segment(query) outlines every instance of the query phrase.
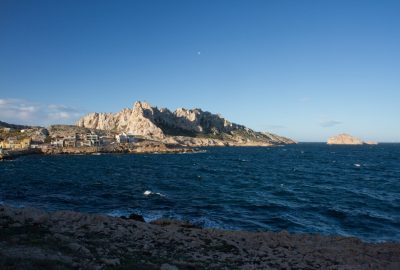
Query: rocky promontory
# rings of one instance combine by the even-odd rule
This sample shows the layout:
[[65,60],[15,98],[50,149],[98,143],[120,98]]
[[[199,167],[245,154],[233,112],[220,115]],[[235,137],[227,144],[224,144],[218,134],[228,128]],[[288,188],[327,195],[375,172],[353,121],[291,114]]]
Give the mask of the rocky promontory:
[[368,144],[373,145],[377,144],[376,142],[368,141],[367,142],[360,139],[352,136],[348,134],[344,133],[332,137],[328,139],[327,144],[332,145],[361,145]]
[[400,243],[366,243],[352,237],[326,236],[303,234],[290,234],[286,232],[249,232],[199,228],[186,222],[169,220],[160,220],[150,223],[146,223],[135,215],[131,218],[121,218],[67,211],[48,212],[31,208],[16,208],[0,205],[0,269],[145,269],[175,270],[204,269],[374,269],[383,269],[387,270],[400,268]]
[[293,140],[280,136],[271,133],[257,132],[244,126],[233,123],[219,115],[198,109],[188,109],[180,108],[172,112],[165,108],[152,107],[149,103],[137,101],[134,105],[132,109],[124,109],[117,113],[90,113],[79,120],[76,125],[81,127],[127,133],[142,136],[169,143],[176,143],[188,146],[266,146],[282,144],[291,144],[295,143]]

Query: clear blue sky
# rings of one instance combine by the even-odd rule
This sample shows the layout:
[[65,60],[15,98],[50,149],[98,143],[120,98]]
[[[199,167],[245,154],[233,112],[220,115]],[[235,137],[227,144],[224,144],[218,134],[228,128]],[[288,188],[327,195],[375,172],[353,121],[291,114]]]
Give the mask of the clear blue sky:
[[115,112],[125,107],[131,107],[134,100],[145,100],[156,106],[174,109],[178,107],[197,107],[221,114],[230,120],[261,131],[270,131],[302,141],[325,141],[329,136],[342,132],[347,132],[365,139],[384,141],[400,141],[400,1],[333,0],[329,1],[231,1],[172,1],[40,1],[0,0],[0,120],[27,124],[72,123],[81,115],[91,111]]

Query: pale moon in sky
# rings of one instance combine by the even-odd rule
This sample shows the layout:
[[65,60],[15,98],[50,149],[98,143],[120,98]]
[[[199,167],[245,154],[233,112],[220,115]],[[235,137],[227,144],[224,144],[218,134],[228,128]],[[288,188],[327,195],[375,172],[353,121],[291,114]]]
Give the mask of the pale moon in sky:
[[202,52],[198,51],[197,54],[200,55],[201,53]]

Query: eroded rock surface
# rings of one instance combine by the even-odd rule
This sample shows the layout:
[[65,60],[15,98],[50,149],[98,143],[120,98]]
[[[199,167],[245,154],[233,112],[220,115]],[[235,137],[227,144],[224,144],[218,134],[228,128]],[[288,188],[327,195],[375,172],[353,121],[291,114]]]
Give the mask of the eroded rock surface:
[[200,229],[185,222],[162,220],[150,224],[133,220],[67,211],[49,212],[31,208],[19,209],[0,205],[0,269],[208,269],[386,269],[400,269],[400,243],[365,243],[355,238],[299,234],[264,232],[226,231],[214,229]]

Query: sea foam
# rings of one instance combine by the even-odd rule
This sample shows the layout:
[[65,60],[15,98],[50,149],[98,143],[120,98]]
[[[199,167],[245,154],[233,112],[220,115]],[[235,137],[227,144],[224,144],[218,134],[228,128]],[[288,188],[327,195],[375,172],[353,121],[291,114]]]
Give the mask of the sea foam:
[[157,192],[153,192],[149,190],[146,190],[143,194],[144,196],[157,195],[162,196],[160,197],[165,197],[165,195]]

